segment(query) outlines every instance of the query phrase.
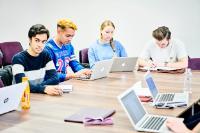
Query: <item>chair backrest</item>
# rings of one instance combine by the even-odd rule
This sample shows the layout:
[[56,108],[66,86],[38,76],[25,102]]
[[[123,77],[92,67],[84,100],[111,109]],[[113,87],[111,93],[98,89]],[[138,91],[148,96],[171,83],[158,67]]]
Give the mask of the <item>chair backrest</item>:
[[12,61],[13,56],[19,52],[21,52],[23,49],[20,42],[2,42],[4,43],[0,43],[0,49],[3,55],[2,64],[3,66],[7,65],[9,65],[13,62]]
[[0,69],[3,65],[3,54],[0,49]]
[[189,56],[188,64],[188,68],[191,68],[191,70],[200,70],[200,58],[190,58]]
[[88,48],[86,48],[79,51],[79,59],[80,63],[89,63],[88,56]]
[[1,79],[0,80],[0,88],[4,87],[4,85]]

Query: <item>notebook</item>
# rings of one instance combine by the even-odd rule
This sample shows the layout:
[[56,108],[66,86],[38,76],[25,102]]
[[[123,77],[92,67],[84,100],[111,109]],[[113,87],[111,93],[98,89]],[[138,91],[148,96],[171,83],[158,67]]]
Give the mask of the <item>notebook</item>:
[[172,71],[177,70],[179,69],[168,67],[163,67],[165,66],[161,67],[157,66],[159,67],[153,67],[155,68],[151,67],[142,67],[139,69],[144,70],[157,71]]
[[27,85],[27,82],[23,82],[23,83],[16,84],[9,86],[5,86],[7,87],[0,88],[0,114],[3,114],[17,109],[21,100],[21,98],[25,89]]
[[68,93],[73,91],[73,86],[71,85],[67,85],[62,83],[58,85],[60,86],[59,87],[62,89],[63,93]]
[[65,122],[70,122],[83,123],[84,118],[88,117],[96,119],[98,118],[103,119],[107,118],[111,116],[115,113],[115,110],[111,109],[94,108],[93,108],[84,108],[80,110],[74,114],[73,114],[69,116],[64,119]]
[[114,60],[112,65],[111,72],[116,72],[125,71],[129,72],[127,71],[133,71],[137,62],[137,59],[139,58],[135,57],[116,57],[112,59]]
[[151,93],[148,88],[142,88],[142,82],[140,81],[136,82],[131,88],[133,88],[136,94],[139,98],[141,102],[152,102],[152,97]]
[[149,70],[145,75],[145,80],[150,91],[152,95],[153,99],[153,105],[157,107],[164,108],[169,108],[174,106],[174,107],[178,106],[177,107],[187,106],[188,105],[189,95],[188,93],[159,93],[152,76]]
[[[168,117],[167,116],[153,115],[147,113],[140,101],[136,95],[133,89],[131,88],[130,88],[118,96],[118,99],[123,108],[128,116],[129,119],[132,125],[135,129],[135,130],[139,131],[154,132],[160,132],[164,133],[165,132],[169,132],[169,130],[166,126],[165,123]],[[182,118],[181,121],[183,120]]]
[[91,70],[92,70],[92,74],[87,76],[83,75],[85,76],[81,76],[76,79],[85,80],[94,80],[102,78],[107,77],[108,73],[109,74],[111,67],[113,63],[113,59],[108,59],[110,60],[105,60],[99,61],[95,63]]

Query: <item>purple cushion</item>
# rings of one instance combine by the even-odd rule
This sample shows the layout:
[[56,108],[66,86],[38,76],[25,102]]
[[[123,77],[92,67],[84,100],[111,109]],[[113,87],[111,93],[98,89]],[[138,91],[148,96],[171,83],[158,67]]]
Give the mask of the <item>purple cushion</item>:
[[3,54],[3,58],[2,62],[3,60],[2,64],[3,66],[8,65],[10,65],[12,63],[12,59],[14,55],[23,50],[23,49],[20,42],[2,42],[4,43],[0,43],[0,49]]
[[88,48],[86,48],[79,51],[79,59],[80,63],[89,63],[88,56]]
[[0,49],[0,67],[2,67],[3,63],[2,65],[3,61],[3,54]]
[[0,88],[4,87],[4,85],[1,79],[0,80]]
[[200,70],[200,58],[189,58],[188,63],[188,68],[191,68],[193,70]]

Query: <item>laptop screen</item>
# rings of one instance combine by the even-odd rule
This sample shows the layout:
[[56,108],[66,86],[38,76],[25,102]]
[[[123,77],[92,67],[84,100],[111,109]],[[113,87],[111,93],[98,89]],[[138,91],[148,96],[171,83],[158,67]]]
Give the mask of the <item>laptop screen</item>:
[[136,125],[138,121],[139,122],[146,113],[142,105],[138,99],[133,89],[132,91],[131,91],[121,99],[121,101],[126,109],[132,120]]
[[158,91],[152,77],[150,73],[146,75],[145,79],[147,84],[149,88],[151,93],[152,93],[153,98],[155,98],[158,93]]
[[111,70],[111,72],[124,71],[133,71],[137,61],[137,57],[115,57],[114,60]]

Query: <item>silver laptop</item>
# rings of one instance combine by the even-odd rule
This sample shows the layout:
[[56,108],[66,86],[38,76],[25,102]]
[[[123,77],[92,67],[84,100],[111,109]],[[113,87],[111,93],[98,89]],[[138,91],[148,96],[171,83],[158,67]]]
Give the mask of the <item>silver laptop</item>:
[[21,100],[21,98],[25,89],[27,85],[27,82],[23,82],[23,83],[16,84],[9,86],[5,86],[7,87],[0,88],[0,114],[3,114],[17,109]]
[[129,72],[127,71],[133,71],[137,62],[137,59],[139,58],[135,57],[115,57],[117,58],[112,58],[114,59],[113,64],[111,70],[111,72],[116,72],[125,71]]
[[141,103],[139,99],[136,95],[133,89],[134,88],[131,88],[125,91],[125,92],[118,96],[118,99],[122,106],[128,116],[129,119],[131,123],[135,129],[135,130],[139,131],[154,132],[169,132],[168,128],[166,127],[165,123],[168,117],[166,116],[154,115],[148,114]]
[[149,70],[145,75],[145,80],[150,91],[152,95],[153,99],[153,104],[154,106],[163,108],[168,107],[166,108],[175,107],[179,107],[186,106],[188,105],[189,95],[188,93],[159,93],[152,76]]
[[92,74],[87,76],[82,76],[77,79],[86,80],[94,80],[102,78],[107,77],[108,73],[109,74],[111,67],[113,63],[113,59],[108,59],[110,60],[105,60],[99,61],[95,63],[91,70],[92,70]]

